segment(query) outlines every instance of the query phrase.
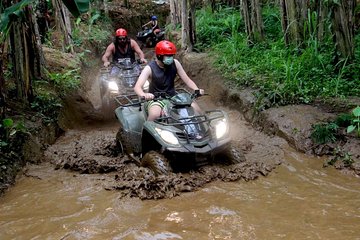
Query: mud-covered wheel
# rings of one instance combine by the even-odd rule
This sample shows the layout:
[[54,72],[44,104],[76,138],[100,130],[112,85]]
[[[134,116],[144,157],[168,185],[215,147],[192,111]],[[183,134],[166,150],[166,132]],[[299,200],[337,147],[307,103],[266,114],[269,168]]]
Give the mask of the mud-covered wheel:
[[123,143],[121,139],[121,135],[120,130],[117,132],[116,139],[116,147],[118,152],[124,154],[125,152],[123,145]]
[[142,50],[145,48],[146,44],[145,44],[142,42],[141,41],[140,48]]
[[130,148],[127,141],[126,140],[124,136],[125,136],[125,133],[122,127],[121,126],[117,133],[116,138],[116,144],[119,152],[123,153],[124,154],[129,154],[131,153]]
[[113,100],[111,98],[110,93],[106,92],[102,97],[101,102],[102,100],[102,110],[105,119],[111,119],[113,118],[115,114],[114,112],[115,108],[115,104]]
[[246,161],[245,157],[243,153],[243,152],[236,148],[232,145],[229,145],[220,155],[220,160],[224,163],[229,165],[236,164]]
[[161,154],[155,151],[151,151],[147,153],[146,153],[142,159],[141,160],[141,166],[146,167],[150,169],[154,172],[156,176],[163,175],[168,175],[172,170],[170,166],[169,162],[167,158]]
[[154,41],[150,36],[146,41],[146,47],[150,48],[153,47],[154,47]]

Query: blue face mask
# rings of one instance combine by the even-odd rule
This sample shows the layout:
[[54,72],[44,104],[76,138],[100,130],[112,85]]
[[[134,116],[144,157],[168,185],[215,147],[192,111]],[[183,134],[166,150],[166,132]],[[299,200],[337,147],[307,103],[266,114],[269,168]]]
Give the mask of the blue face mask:
[[171,65],[174,61],[174,57],[172,56],[164,56],[163,61],[164,64],[167,65]]

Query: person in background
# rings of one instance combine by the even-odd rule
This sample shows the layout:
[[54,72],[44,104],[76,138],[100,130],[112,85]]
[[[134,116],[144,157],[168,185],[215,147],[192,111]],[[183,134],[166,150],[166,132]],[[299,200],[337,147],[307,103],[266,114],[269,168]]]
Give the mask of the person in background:
[[153,15],[152,17],[151,15],[151,20],[147,23],[142,26],[143,28],[149,25],[151,25],[151,27],[153,34],[156,34],[160,32],[160,28],[158,24],[157,17],[158,16]]
[[102,58],[103,63],[104,67],[108,67],[109,66],[111,62],[110,58],[112,57],[112,61],[115,62],[122,58],[130,58],[131,62],[135,62],[135,54],[136,52],[142,63],[147,63],[147,61],[144,54],[136,41],[128,37],[127,31],[122,28],[120,28],[116,30],[115,35],[115,41],[109,45],[108,46]]
[[[156,44],[155,49],[156,59],[150,62],[142,71],[134,88],[135,93],[140,97],[150,100],[154,98],[154,93],[159,92],[164,92],[171,96],[175,96],[175,79],[177,75],[181,78],[184,83],[192,90],[200,90],[200,94],[204,95],[204,90],[199,88],[194,82],[186,73],[181,64],[174,56],[177,52],[176,47],[171,41],[163,40]],[[166,104],[167,99],[163,101],[150,101],[147,106],[148,114],[148,120],[151,122],[162,115],[162,110]],[[148,78],[150,82],[149,91],[150,92],[146,93],[143,90],[143,86]],[[196,111],[200,112],[199,106],[193,102],[193,106]]]

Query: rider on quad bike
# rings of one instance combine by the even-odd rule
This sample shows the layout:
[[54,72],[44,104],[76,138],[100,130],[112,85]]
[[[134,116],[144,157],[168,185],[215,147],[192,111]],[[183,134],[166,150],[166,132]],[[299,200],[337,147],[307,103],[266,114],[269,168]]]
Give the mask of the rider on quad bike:
[[[116,138],[122,151],[134,159],[139,161],[141,166],[149,167],[157,175],[166,174],[172,170],[180,171],[202,166],[221,156],[227,159],[226,163],[236,163],[244,160],[243,155],[230,146],[229,125],[228,115],[220,110],[207,111],[202,114],[194,100],[203,94],[204,90],[198,88],[196,84],[188,77],[179,61],[173,59],[176,49],[175,45],[167,40],[157,43],[155,50],[157,59],[144,68],[134,88],[137,95],[124,95],[117,98],[120,106],[114,111],[120,123],[120,128]],[[195,94],[183,89],[174,90],[174,79],[177,74]],[[149,93],[145,93],[142,88],[147,78],[151,79]]]
[[[191,90],[200,90],[200,95],[204,94],[204,90],[198,88],[196,84],[189,77],[186,73],[181,64],[174,56],[177,52],[176,47],[172,42],[165,40],[158,42],[155,48],[156,59],[150,62],[143,70],[134,88],[134,90],[138,96],[143,97],[147,100],[150,100],[154,98],[154,93],[159,92],[164,92],[171,96],[175,96],[175,77],[178,75]],[[164,103],[160,101],[149,102],[147,111],[149,112],[148,120],[151,121],[161,116],[162,108],[164,107]],[[143,86],[148,78],[150,81],[149,92],[145,93],[143,90]],[[195,101],[192,106],[199,112],[201,111]]]
[[108,46],[103,56],[102,55],[102,60],[104,64],[104,67],[108,67],[111,63],[110,61],[110,57],[112,57],[112,62],[118,62],[119,59],[126,58],[130,58],[132,63],[135,62],[135,51],[139,57],[141,62],[143,63],[147,63],[147,61],[144,54],[136,41],[128,37],[127,31],[122,28],[120,28],[116,30],[115,35],[115,41],[109,45]]
[[160,27],[159,27],[157,19],[158,19],[156,15],[152,15],[154,16],[151,16],[151,20],[147,23],[142,26],[142,28],[144,28],[149,25],[151,25],[151,29],[153,33],[154,34],[158,34],[160,31]]
[[[161,29],[158,24],[157,17],[156,15],[152,16],[150,21],[142,26],[143,31],[138,32],[136,37],[141,43],[141,48],[145,47],[143,46],[150,47],[154,47],[159,41],[164,40],[165,34],[165,29]],[[151,24],[151,28],[146,27]]]
[[[102,108],[106,115],[112,116],[114,103],[113,96],[120,94],[125,94],[133,91],[133,88],[141,71],[140,63],[147,63],[143,53],[136,41],[128,37],[127,30],[120,28],[115,31],[115,41],[108,46],[102,58],[105,67],[100,70],[100,93]],[[135,60],[135,51],[140,59]],[[112,62],[108,61],[112,56]]]

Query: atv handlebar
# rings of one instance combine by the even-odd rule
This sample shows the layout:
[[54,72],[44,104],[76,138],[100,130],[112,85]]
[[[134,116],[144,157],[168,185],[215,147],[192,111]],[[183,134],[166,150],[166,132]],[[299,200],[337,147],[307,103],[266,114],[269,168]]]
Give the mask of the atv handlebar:
[[[115,66],[120,68],[124,68],[128,66],[125,65],[128,60],[125,58],[123,59],[119,59],[119,61],[117,62],[110,62],[110,65],[106,67],[104,66],[102,66],[101,70],[105,71],[109,71]],[[138,65],[144,66],[145,62],[142,62],[141,59],[136,59],[135,62],[130,63],[128,67],[132,68]]]
[[165,92],[157,92],[153,93],[154,97],[153,99],[147,99],[143,96],[139,97],[139,96],[135,94],[127,95],[119,95],[115,97],[116,101],[118,102],[121,107],[125,107],[138,106],[146,102],[153,101],[159,101],[167,99],[170,100],[175,96],[181,93],[186,93],[190,95],[190,99],[191,101],[202,96],[207,95],[209,94],[201,94],[200,89],[195,90],[194,93],[190,93],[188,90],[181,88],[177,90],[175,95],[170,95]]

